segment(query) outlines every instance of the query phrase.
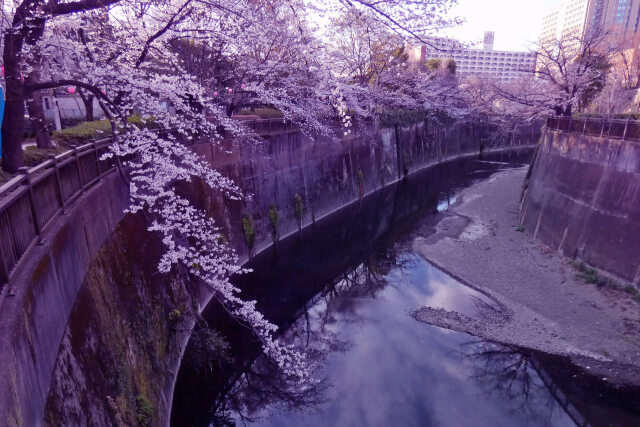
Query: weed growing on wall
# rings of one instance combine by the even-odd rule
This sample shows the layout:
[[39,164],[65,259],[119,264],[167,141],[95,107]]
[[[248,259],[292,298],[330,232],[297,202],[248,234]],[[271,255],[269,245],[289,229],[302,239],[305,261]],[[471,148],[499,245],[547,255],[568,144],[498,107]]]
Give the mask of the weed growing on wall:
[[279,225],[280,219],[279,212],[276,205],[272,203],[269,210],[269,219],[272,230],[272,236],[275,245],[279,236]]

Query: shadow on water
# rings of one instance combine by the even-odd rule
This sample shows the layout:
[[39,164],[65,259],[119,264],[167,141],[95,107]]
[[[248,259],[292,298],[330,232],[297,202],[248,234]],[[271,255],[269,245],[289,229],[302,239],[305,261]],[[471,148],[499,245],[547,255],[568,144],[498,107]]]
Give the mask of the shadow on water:
[[[563,359],[475,339],[469,335],[444,330],[415,321],[407,313],[423,305],[473,314],[479,305],[492,303],[483,296],[436,269],[411,250],[414,238],[432,234],[434,225],[456,199],[456,192],[498,170],[521,165],[528,160],[529,152],[515,156],[485,155],[483,161],[471,159],[458,160],[423,171],[344,208],[258,255],[249,265],[254,272],[233,278],[245,298],[258,300],[257,308],[283,331],[282,339],[305,351],[319,379],[314,386],[300,390],[260,355],[260,348],[248,331],[229,318],[214,301],[202,313],[212,331],[204,327],[194,332],[180,370],[174,396],[172,426],[230,425],[244,422],[268,425],[425,425],[639,425],[638,390],[618,389],[583,373]],[[206,354],[204,343],[217,344],[218,352],[215,357]]]

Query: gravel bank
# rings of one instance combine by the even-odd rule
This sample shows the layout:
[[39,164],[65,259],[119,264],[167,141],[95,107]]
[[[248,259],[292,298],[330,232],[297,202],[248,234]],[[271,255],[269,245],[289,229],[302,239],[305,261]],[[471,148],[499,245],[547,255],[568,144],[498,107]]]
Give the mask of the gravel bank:
[[476,317],[471,318],[458,313],[424,307],[413,313],[416,319],[438,326],[468,333],[491,340],[570,357],[575,363],[610,381],[640,385],[640,306],[625,292],[609,288],[598,288],[577,277],[575,268],[564,258],[517,230],[520,193],[527,168],[495,173],[491,178],[462,191],[458,200],[446,213],[430,237],[416,239],[414,249],[426,259],[462,282],[486,294],[495,301],[494,305],[480,308]]

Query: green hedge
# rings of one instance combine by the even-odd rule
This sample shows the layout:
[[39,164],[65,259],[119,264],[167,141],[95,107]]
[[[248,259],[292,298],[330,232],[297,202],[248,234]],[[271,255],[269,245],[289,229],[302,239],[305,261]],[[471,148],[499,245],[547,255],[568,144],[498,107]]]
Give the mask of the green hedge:
[[[71,145],[83,144],[95,139],[101,139],[110,137],[112,133],[110,121],[106,120],[98,120],[100,121],[83,122],[77,125],[58,131],[53,132],[53,138],[58,144]],[[151,128],[157,127],[153,118],[144,119],[138,114],[128,117],[128,122],[139,126]]]
[[53,138],[57,143],[62,144],[69,145],[86,143],[94,139],[98,139],[110,137],[112,132],[110,122],[107,120],[99,120],[101,121],[84,122],[72,127],[67,128],[62,130],[53,132]]

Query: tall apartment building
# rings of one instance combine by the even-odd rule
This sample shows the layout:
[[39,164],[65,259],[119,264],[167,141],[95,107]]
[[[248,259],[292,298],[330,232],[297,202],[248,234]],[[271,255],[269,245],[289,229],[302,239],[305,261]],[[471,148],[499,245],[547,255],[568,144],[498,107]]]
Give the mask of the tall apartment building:
[[591,33],[606,32],[610,33],[620,40],[624,49],[637,48],[640,40],[640,0],[565,0],[544,17],[540,39],[542,43],[555,39],[568,38],[579,38]]
[[535,54],[527,52],[493,50],[494,32],[485,32],[482,48],[467,48],[455,40],[440,38],[431,38],[431,46],[408,47],[411,61],[423,63],[428,59],[434,57],[451,58],[455,60],[457,66],[456,73],[463,77],[472,76],[493,78],[502,82],[509,82],[522,76],[532,73],[535,68]]
[[625,75],[632,79],[633,70],[640,67],[640,0],[564,0],[560,5],[544,17],[539,41],[543,45],[556,39],[574,40],[576,44],[580,38],[586,37],[590,34],[606,34],[609,43],[613,43],[621,55],[615,55],[613,65],[621,71],[621,75]]

